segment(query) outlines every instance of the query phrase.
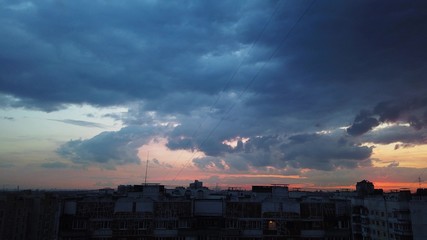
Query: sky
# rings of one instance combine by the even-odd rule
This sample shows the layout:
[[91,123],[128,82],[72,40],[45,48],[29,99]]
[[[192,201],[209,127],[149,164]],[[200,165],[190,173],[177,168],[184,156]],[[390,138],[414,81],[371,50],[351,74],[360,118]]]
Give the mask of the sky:
[[212,187],[247,187],[252,185],[289,184],[291,188],[320,189],[354,189],[356,182],[365,179],[373,182],[377,188],[391,189],[427,187],[427,53],[427,1],[315,0],[248,0],[168,1],[40,0],[34,1],[0,0],[0,183],[4,189],[21,188],[90,189],[153,182],[170,186],[187,185],[197,179]]

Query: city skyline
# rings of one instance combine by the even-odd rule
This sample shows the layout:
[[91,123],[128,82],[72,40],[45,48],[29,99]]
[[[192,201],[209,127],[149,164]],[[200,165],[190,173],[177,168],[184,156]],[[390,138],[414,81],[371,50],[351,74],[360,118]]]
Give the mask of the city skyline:
[[332,189],[353,188],[356,182],[365,179],[386,190],[424,187],[427,176],[427,56],[423,50],[427,37],[427,3],[423,1],[251,1],[131,1],[20,1],[2,0],[0,4],[0,166],[0,182],[4,188],[31,188],[90,189],[140,183],[146,180],[172,186],[184,185],[197,179],[211,187],[243,186],[287,183],[292,187],[310,189]]

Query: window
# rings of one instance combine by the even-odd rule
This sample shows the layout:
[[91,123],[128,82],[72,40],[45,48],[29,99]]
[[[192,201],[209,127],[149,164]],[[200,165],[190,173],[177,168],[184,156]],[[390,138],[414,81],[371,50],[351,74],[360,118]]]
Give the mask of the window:
[[127,222],[125,221],[121,221],[119,224],[119,229],[122,230],[126,230],[127,228]]
[[268,230],[277,230],[277,225],[275,221],[271,220],[269,221],[268,222]]
[[260,221],[248,221],[247,228],[250,229],[259,229],[261,228],[261,224]]
[[149,222],[147,221],[139,221],[138,224],[138,229],[148,229],[149,227]]
[[226,223],[226,227],[232,229],[238,229],[239,227],[239,221],[237,220],[228,220]]
[[182,219],[178,221],[178,228],[190,228],[190,225],[188,220],[182,220]]
[[85,229],[86,227],[86,222],[83,220],[73,220],[72,225],[72,229]]

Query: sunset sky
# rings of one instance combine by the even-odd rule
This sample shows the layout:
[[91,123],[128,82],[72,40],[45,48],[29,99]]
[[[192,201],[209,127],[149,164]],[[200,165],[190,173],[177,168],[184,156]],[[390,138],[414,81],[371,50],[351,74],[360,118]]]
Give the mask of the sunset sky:
[[[427,1],[406,1],[246,0],[168,1],[40,0],[34,1],[0,0],[0,183],[4,189],[21,188],[93,189],[147,181],[173,186],[185,185],[198,179],[208,186],[230,187],[285,183],[295,188],[318,189],[354,188],[355,182],[366,179],[385,189],[427,187]],[[144,174],[148,158],[148,175]]]

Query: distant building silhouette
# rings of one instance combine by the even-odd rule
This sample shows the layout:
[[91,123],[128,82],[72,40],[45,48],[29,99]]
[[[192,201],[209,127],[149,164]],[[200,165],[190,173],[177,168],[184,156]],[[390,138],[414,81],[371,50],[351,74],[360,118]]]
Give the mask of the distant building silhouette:
[[57,240],[60,214],[60,200],[57,194],[26,190],[27,191],[9,192],[0,193],[0,239],[5,240],[12,239],[27,240],[44,239],[48,240],[53,239]]
[[198,189],[203,188],[203,182],[201,182],[197,180],[195,180],[194,183],[190,183],[189,188],[194,189]]
[[374,192],[374,184],[372,182],[365,180],[361,180],[363,181],[357,182],[356,187],[356,191],[360,197],[361,196],[372,195]]
[[364,179],[356,184],[356,191],[317,192],[297,191],[289,191],[288,185],[253,186],[250,192],[237,187],[226,190],[210,190],[197,180],[186,187],[178,187],[170,190],[159,184],[121,185],[116,189],[102,189],[95,191],[46,192],[32,191],[0,192],[0,239],[56,239],[60,240],[95,239],[132,239],[177,240],[219,239],[224,240],[250,239],[254,240],[269,239],[301,239],[305,240],[320,239],[332,240],[401,239],[427,240],[427,189],[419,189],[414,195],[408,190],[403,189],[386,193],[374,188],[374,184]]

